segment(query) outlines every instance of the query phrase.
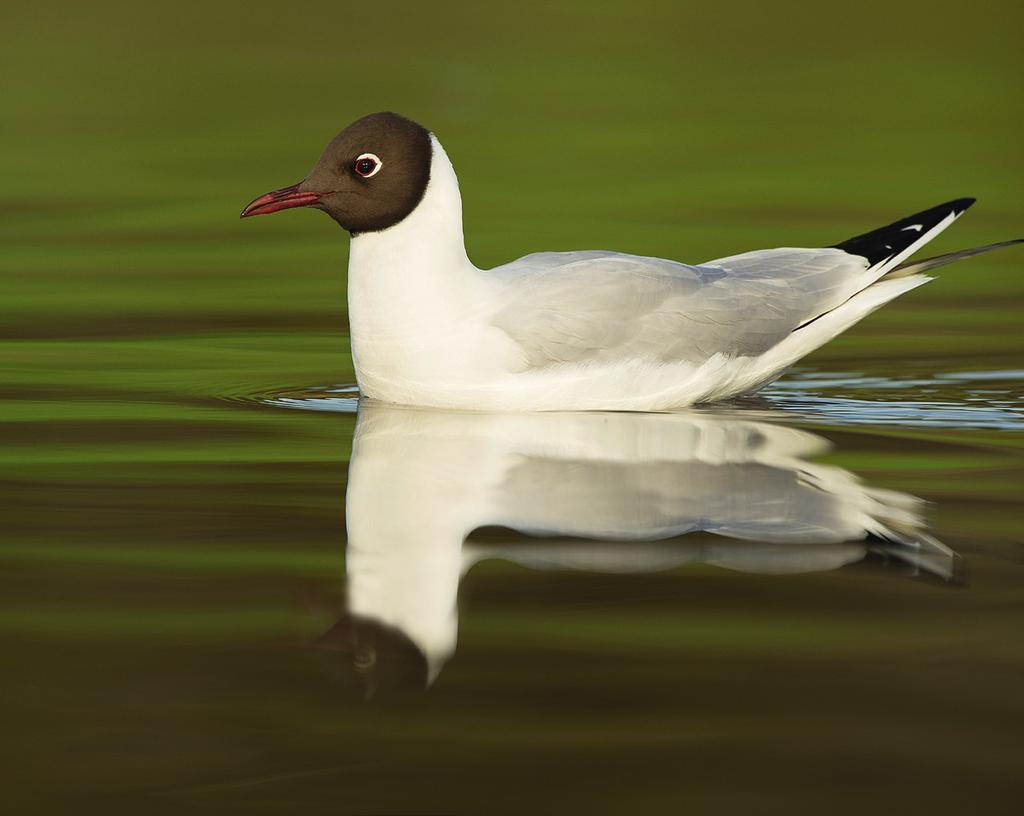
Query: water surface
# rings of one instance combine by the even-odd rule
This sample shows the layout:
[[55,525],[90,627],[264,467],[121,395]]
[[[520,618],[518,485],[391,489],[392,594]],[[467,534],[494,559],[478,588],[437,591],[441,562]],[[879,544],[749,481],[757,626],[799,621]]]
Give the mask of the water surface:
[[1022,251],[1005,250],[955,265],[832,342],[754,400],[669,414],[501,417],[356,406],[345,316],[345,236],[318,213],[294,212],[238,222],[239,209],[257,194],[297,181],[341,126],[370,111],[392,108],[436,131],[461,174],[469,254],[483,268],[540,250],[603,248],[698,262],[762,246],[824,246],[944,200],[974,194],[979,203],[928,249],[936,254],[1022,235],[1021,3],[932,5],[764,3],[401,3],[359,8],[333,1],[136,4],[99,0],[5,7],[0,251],[0,713],[4,812],[35,814],[404,814],[886,812],[1015,813],[1022,791],[1024,624]]
[[[0,625],[8,657],[6,722],[17,737],[8,760],[27,780],[51,779],[54,801],[208,812],[273,812],[298,805],[350,813],[522,812],[541,800],[553,810],[667,809],[685,801],[748,809],[762,802],[828,802],[839,791],[855,807],[879,800],[958,807],[1011,795],[1019,762],[1021,623],[1019,376],[1014,372],[940,376],[915,385],[806,368],[746,403],[669,413],[495,415],[417,410],[358,401],[347,387],[284,387],[227,398],[133,399],[109,392],[78,395],[75,418],[47,419],[48,398],[37,392],[8,403],[21,417],[7,424],[7,518]],[[109,418],[116,405],[131,406],[132,417]]]

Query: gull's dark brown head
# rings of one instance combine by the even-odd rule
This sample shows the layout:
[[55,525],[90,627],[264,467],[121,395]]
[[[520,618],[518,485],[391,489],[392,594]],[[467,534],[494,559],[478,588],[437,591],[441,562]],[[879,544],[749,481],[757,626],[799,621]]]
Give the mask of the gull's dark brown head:
[[352,234],[383,230],[400,222],[414,210],[422,198],[429,181],[432,149],[429,132],[417,123],[393,113],[376,113],[361,118],[340,132],[327,146],[311,172],[300,183],[259,196],[242,211],[241,217],[272,213],[293,207],[313,207],[324,211]]

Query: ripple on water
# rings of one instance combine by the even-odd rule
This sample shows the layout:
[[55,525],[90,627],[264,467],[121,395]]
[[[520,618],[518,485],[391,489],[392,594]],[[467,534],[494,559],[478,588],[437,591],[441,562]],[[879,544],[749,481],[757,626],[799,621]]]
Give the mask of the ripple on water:
[[[803,371],[797,370],[758,393],[758,406],[798,415],[803,420],[846,425],[886,425],[933,428],[1024,430],[1024,370],[954,372],[942,373],[934,376],[901,378],[869,376],[854,372]],[[291,409],[347,413],[356,413],[360,394],[354,384],[337,385],[279,388],[237,399]]]
[[910,427],[1017,430],[1024,429],[1024,394],[1021,387],[1024,370],[948,372],[929,377],[870,377],[851,372],[796,371],[766,388],[759,395],[774,408],[799,413],[802,418],[838,424],[873,425],[896,425]]
[[343,384],[328,386],[313,386],[295,389],[283,389],[270,393],[259,395],[256,399],[266,405],[295,409],[355,414],[358,408],[359,393],[357,385]]

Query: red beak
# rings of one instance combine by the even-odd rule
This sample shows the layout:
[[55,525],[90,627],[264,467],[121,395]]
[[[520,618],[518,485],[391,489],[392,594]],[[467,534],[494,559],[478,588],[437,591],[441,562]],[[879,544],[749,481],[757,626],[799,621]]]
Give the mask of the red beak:
[[319,201],[323,194],[319,193],[298,190],[299,184],[294,185],[267,193],[253,200],[241,213],[240,218],[271,213],[290,208],[309,206]]

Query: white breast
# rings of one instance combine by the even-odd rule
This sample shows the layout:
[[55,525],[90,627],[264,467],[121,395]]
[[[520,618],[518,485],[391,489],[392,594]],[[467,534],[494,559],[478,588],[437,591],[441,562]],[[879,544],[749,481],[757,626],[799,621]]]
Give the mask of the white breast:
[[457,179],[448,157],[435,137],[431,137],[434,150],[429,184],[420,205],[402,222],[382,232],[360,234],[351,241],[348,288],[350,329],[354,363],[362,393],[389,402],[431,404],[430,394],[438,390],[459,391],[485,383],[506,366],[513,346],[490,322],[495,288],[469,260],[464,247],[460,196]]

